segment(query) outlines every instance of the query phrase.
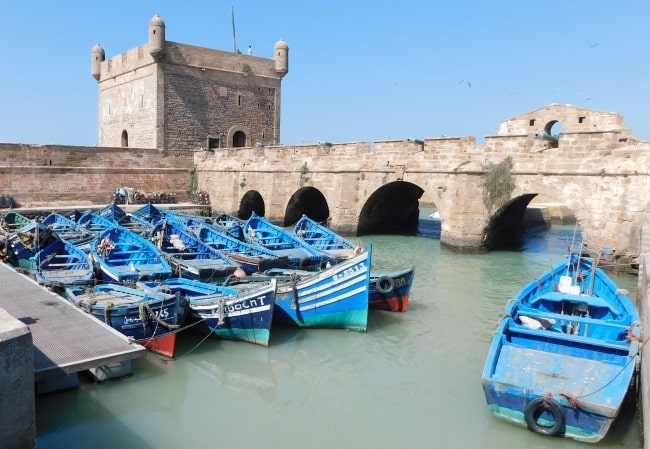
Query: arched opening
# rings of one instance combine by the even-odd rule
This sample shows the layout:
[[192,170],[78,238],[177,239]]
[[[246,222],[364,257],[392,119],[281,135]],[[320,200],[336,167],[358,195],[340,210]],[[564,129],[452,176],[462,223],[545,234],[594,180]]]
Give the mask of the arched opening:
[[391,234],[414,235],[418,232],[419,210],[419,200],[424,192],[419,186],[408,182],[396,181],[385,185],[376,190],[368,199],[362,208],[357,229],[357,236],[373,234]]
[[491,217],[486,230],[484,238],[484,245],[487,250],[497,250],[520,249],[523,235],[525,231],[525,227],[524,218],[528,204],[537,194],[526,194],[511,200],[503,206]]
[[[509,201],[491,217],[484,235],[484,245],[487,250],[521,250],[525,248],[529,236],[536,233],[565,234],[567,247],[580,247],[582,239],[576,219],[572,211],[563,204],[539,194],[532,193],[522,195]],[[544,253],[549,250],[543,249]]]
[[236,131],[233,135],[233,147],[246,147],[247,145],[247,140],[246,135],[244,132],[240,131]]
[[556,120],[552,120],[545,125],[544,130],[542,137],[545,141],[545,148],[557,148],[559,141],[559,136],[563,131],[563,127],[562,123]]
[[124,147],[128,147],[129,145],[128,138],[128,134],[126,130],[123,130],[121,134],[121,146]]
[[264,217],[265,215],[265,206],[264,201],[260,193],[254,190],[249,190],[251,191],[246,192],[242,198],[239,207],[237,215],[238,218],[246,220],[251,217],[253,211],[258,215]]
[[294,193],[289,200],[285,211],[284,226],[292,226],[301,218],[303,214],[315,221],[322,223],[326,222],[329,215],[329,208],[326,200],[323,194],[317,189],[313,187],[303,187]]

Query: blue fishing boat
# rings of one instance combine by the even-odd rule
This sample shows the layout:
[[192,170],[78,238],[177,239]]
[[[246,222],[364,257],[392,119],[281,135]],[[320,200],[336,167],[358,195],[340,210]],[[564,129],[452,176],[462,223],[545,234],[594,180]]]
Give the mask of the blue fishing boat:
[[87,251],[90,250],[91,242],[97,235],[97,233],[85,228],[75,221],[59,213],[51,213],[42,220],[41,223],[56,233],[59,238],[66,240],[78,247]]
[[562,436],[585,442],[597,442],[604,437],[616,417],[633,382],[641,339],[639,314],[632,300],[598,266],[598,260],[573,252],[567,260],[524,287],[506,306],[506,316],[500,321],[486,360],[482,376],[483,387],[489,410],[497,417],[517,424],[543,435]]
[[256,274],[239,279],[235,286],[245,286],[257,280],[268,280],[274,278],[278,280],[276,292],[273,322],[284,326],[304,328],[328,328],[345,329],[365,332],[367,328],[368,308],[368,290],[371,256],[371,247],[369,244],[361,253],[349,259],[318,272],[286,269],[273,269],[261,274]]
[[155,236],[157,248],[162,252],[171,265],[174,272],[179,277],[184,277],[195,280],[209,281],[213,282],[222,280],[234,273],[240,267],[238,263],[228,257],[223,253],[213,248],[188,231],[183,222],[169,215],[163,220],[160,232]]
[[95,214],[123,227],[148,238],[158,230],[161,224],[161,219],[152,218],[150,221],[138,214],[129,214],[116,204],[112,203],[95,212]]
[[220,213],[214,217],[211,223],[214,226],[225,231],[226,233],[239,240],[245,240],[243,232],[243,229],[245,225],[245,220],[239,218],[233,215],[226,213]]
[[149,292],[138,289],[116,284],[101,284],[93,287],[82,287],[78,286],[68,287],[64,290],[64,296],[78,307],[127,336],[132,338],[138,343],[152,351],[173,358],[175,349],[176,333],[184,323],[189,313],[189,303],[179,295]]
[[267,269],[289,267],[289,257],[280,255],[256,243],[248,243],[240,240],[208,223],[189,223],[191,229],[199,239],[216,250],[224,253],[231,259],[238,263],[247,274],[266,271]]
[[276,254],[282,256],[288,256],[289,264],[294,268],[298,268],[306,270],[314,270],[323,268],[328,264],[335,264],[337,259],[313,248],[302,241],[291,232],[273,224],[263,217],[256,215],[254,211],[251,216],[246,222],[244,228],[244,232],[246,241],[260,245],[272,251]]
[[115,283],[134,282],[143,278],[162,280],[172,276],[172,269],[165,258],[152,243],[140,235],[118,225],[114,225],[103,231],[93,243],[91,253],[98,277],[102,280]]
[[[408,307],[410,292],[415,276],[415,266],[392,271],[371,271],[369,283],[369,309],[406,312]],[[312,247],[329,255],[338,262],[347,259],[360,252],[362,248],[329,228],[304,215],[303,215],[293,228],[293,233],[304,242]]]
[[115,221],[109,218],[100,215],[94,212],[87,212],[82,214],[77,221],[78,224],[86,230],[92,233],[97,236],[107,229],[112,227],[116,225]]
[[139,288],[149,291],[172,293],[178,293],[189,302],[191,313],[190,321],[188,327],[196,325],[208,331],[213,336],[225,339],[244,341],[268,347],[275,299],[276,279],[266,283],[260,283],[249,289],[240,289],[181,278],[170,278],[160,283],[153,281],[144,281],[137,284]]
[[52,287],[62,287],[72,285],[86,285],[94,282],[94,273],[92,264],[86,253],[69,241],[58,238],[36,254],[32,259],[32,270],[37,281],[41,284]]

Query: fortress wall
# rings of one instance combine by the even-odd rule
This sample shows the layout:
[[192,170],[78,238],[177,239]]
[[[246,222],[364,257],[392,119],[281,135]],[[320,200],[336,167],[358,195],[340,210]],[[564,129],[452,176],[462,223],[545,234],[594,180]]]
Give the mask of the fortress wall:
[[46,145],[0,144],[0,194],[10,195],[21,205],[37,203],[52,203],[56,204],[73,203],[101,204],[109,202],[112,194],[117,186],[125,186],[134,187],[147,193],[161,192],[176,193],[179,199],[185,200],[191,185],[193,167],[191,159],[180,157],[171,153],[154,150]]

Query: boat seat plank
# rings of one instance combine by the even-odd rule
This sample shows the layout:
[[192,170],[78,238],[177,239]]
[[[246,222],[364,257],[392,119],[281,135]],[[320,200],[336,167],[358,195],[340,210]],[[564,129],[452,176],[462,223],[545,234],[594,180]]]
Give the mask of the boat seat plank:
[[513,323],[511,326],[511,332],[514,333],[524,334],[545,339],[553,339],[560,340],[576,344],[588,345],[618,350],[627,349],[627,342],[625,341],[603,340],[594,338],[568,334],[551,330],[539,329],[534,329],[518,324]]

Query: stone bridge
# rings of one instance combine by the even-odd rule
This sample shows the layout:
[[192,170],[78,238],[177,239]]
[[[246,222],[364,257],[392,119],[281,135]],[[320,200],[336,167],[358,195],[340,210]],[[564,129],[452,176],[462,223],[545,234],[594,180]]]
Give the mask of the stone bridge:
[[537,196],[544,201],[562,203],[575,214],[585,243],[592,248],[613,247],[617,258],[624,257],[633,263],[639,254],[641,229],[649,220],[648,200],[650,189],[650,144],[635,139],[620,115],[565,105],[554,104],[499,123],[497,135],[486,136],[483,145],[477,145],[475,137],[448,137],[362,143],[333,144],[322,142],[312,145],[243,148],[196,152],[194,158],[197,186],[210,194],[213,210],[236,211],[244,219],[253,211],[285,226],[292,225],[304,213],[319,221],[330,219],[330,226],[340,232],[362,235],[372,233],[413,233],[417,231],[419,206],[436,206],[441,218],[441,244],[464,251],[478,251],[498,248],[524,230],[523,214],[531,200]]

